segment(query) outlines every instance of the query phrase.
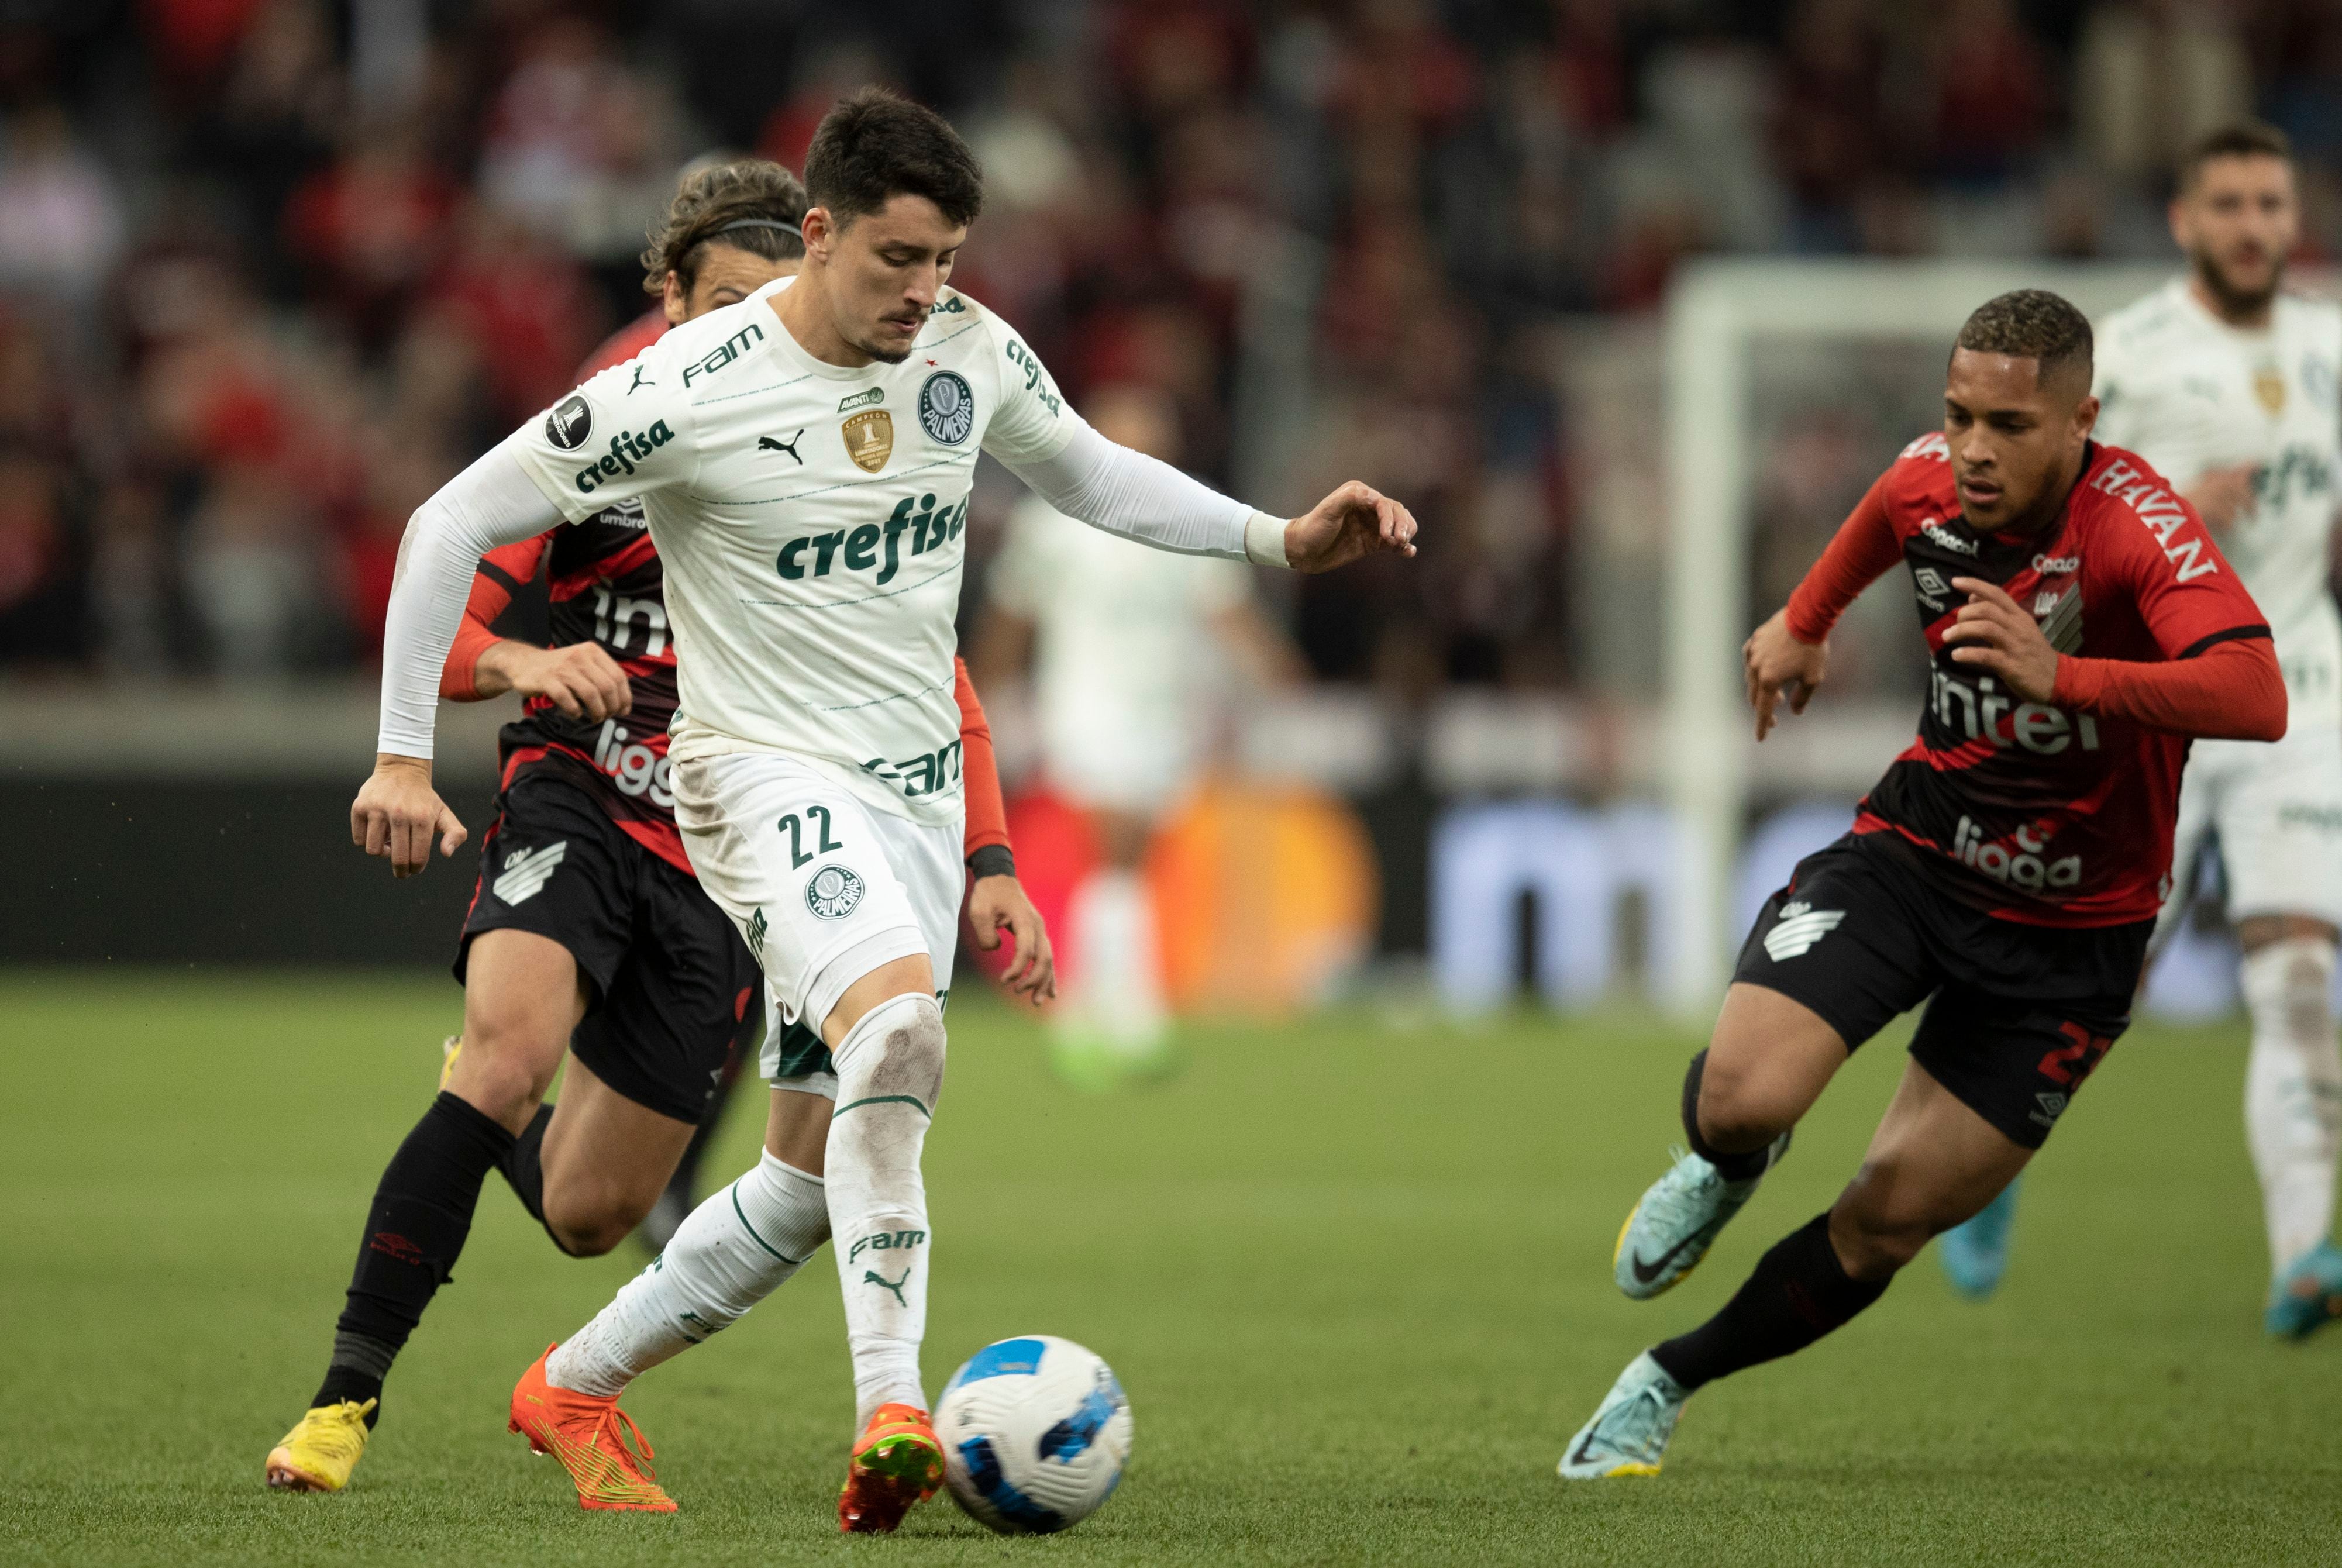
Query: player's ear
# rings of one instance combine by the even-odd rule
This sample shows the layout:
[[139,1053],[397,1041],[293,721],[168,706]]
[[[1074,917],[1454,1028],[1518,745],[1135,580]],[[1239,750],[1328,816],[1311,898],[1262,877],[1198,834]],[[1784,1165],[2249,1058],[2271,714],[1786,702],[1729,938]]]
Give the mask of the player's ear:
[[2087,440],[2093,431],[2101,408],[2100,399],[2094,394],[2084,397],[2076,407],[2074,414],[2074,427],[2077,439]]
[[688,316],[688,298],[678,274],[671,269],[666,275],[662,295],[663,310],[666,320],[671,326],[682,324]]
[[808,209],[802,221],[801,234],[806,248],[807,262],[818,257],[826,265],[830,247],[839,229],[826,207],[815,206]]

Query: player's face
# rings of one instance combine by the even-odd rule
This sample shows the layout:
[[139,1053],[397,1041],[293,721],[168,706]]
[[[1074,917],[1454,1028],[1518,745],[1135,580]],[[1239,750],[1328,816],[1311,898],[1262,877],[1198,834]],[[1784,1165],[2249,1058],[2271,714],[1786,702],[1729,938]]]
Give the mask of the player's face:
[[2214,157],[2201,164],[2192,186],[2173,200],[2170,215],[2173,235],[2204,285],[2224,306],[2240,313],[2265,308],[2281,283],[2286,261],[2297,242],[2299,221],[2292,166],[2287,160],[2265,154]]
[[949,276],[967,227],[951,224],[933,202],[923,196],[898,194],[878,211],[852,219],[842,227],[833,226],[826,209],[816,208],[807,220],[808,248],[823,256],[826,300],[836,335],[850,349],[889,365],[904,361]]
[[664,301],[666,315],[673,325],[745,299],[766,284],[796,273],[798,264],[796,260],[776,261],[732,245],[710,244],[703,248],[699,265],[689,291],[684,289],[679,276],[671,271],[667,275]]
[[[2076,473],[2098,407],[2081,375],[2055,378],[2047,387],[2038,380],[2038,361],[1956,348],[1947,375],[1945,431],[1964,516],[1972,527],[1985,531],[2040,526]],[[2077,403],[2070,381],[2084,394]]]

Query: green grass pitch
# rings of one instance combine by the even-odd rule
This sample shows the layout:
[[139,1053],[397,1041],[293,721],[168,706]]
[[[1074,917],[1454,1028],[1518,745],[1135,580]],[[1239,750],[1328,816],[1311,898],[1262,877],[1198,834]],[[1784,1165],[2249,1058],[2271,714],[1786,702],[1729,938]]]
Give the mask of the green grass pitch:
[[[2261,1339],[2262,1239],[2238,1119],[2242,1034],[2139,1030],[2117,1047],[2030,1177],[2008,1285],[1986,1306],[1957,1301],[1926,1255],[1874,1311],[1810,1353],[1716,1385],[1691,1405],[1663,1478],[1565,1487],[1552,1473],[1560,1447],[1634,1352],[1712,1311],[1772,1241],[1824,1206],[1854,1164],[1902,1060],[1893,1039],[1863,1051],[1803,1130],[1795,1154],[1687,1283],[1656,1304],[1626,1303],[1607,1279],[1616,1227],[1665,1157],[1687,1039],[1634,1016],[1400,1028],[1359,1013],[1280,1028],[1198,1028],[1178,1079],[1149,1092],[1089,1099],[1050,1080],[1031,1024],[973,994],[954,1009],[952,1071],[926,1164],[937,1244],[926,1373],[936,1386],[979,1343],[1020,1331],[1067,1334],[1108,1356],[1135,1400],[1137,1448],[1123,1490],[1097,1518],[1052,1540],[995,1539],[938,1498],[889,1541],[840,1541],[833,1513],[851,1405],[834,1267],[826,1253],[735,1330],[646,1379],[627,1398],[683,1510],[671,1518],[583,1514],[560,1471],[503,1430],[513,1378],[643,1263],[633,1251],[582,1263],[558,1256],[493,1177],[467,1255],[392,1379],[386,1413],[351,1490],[335,1496],[273,1495],[261,1461],[314,1389],[372,1183],[426,1097],[458,997],[444,978],[23,976],[0,977],[0,1559],[26,1563],[761,1563],[795,1561],[1178,1563],[2269,1563],[2342,1560],[2342,1330],[2303,1348]],[[751,1156],[756,1117],[736,1114],[714,1165],[728,1176]]]

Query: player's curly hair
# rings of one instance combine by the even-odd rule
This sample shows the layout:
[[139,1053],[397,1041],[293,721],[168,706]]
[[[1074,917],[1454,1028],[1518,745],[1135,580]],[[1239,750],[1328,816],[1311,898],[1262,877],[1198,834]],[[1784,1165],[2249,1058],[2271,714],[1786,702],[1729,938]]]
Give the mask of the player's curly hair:
[[1957,349],[2037,360],[2038,384],[2078,370],[2083,386],[2088,385],[2094,359],[2094,335],[2089,322],[2077,307],[2059,295],[2041,289],[2020,289],[2000,295],[1980,305],[1967,320],[1957,339]]
[[937,113],[882,87],[869,85],[839,101],[819,124],[806,158],[806,182],[815,204],[827,209],[839,226],[880,209],[896,195],[927,197],[955,226],[973,223],[984,201],[979,162],[954,128]]
[[648,232],[648,244],[640,255],[646,293],[660,295],[671,271],[688,293],[710,244],[727,245],[776,262],[799,259],[806,254],[800,227],[808,205],[805,185],[783,165],[758,158],[743,158],[687,168],[662,220]]

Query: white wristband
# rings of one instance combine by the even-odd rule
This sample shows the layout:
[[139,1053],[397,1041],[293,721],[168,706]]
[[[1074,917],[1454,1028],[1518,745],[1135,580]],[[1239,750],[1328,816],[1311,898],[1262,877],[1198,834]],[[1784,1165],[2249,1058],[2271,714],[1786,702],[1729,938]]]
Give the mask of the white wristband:
[[1245,550],[1247,560],[1256,564],[1286,567],[1290,565],[1286,547],[1286,521],[1256,510],[1247,520],[1245,530]]

